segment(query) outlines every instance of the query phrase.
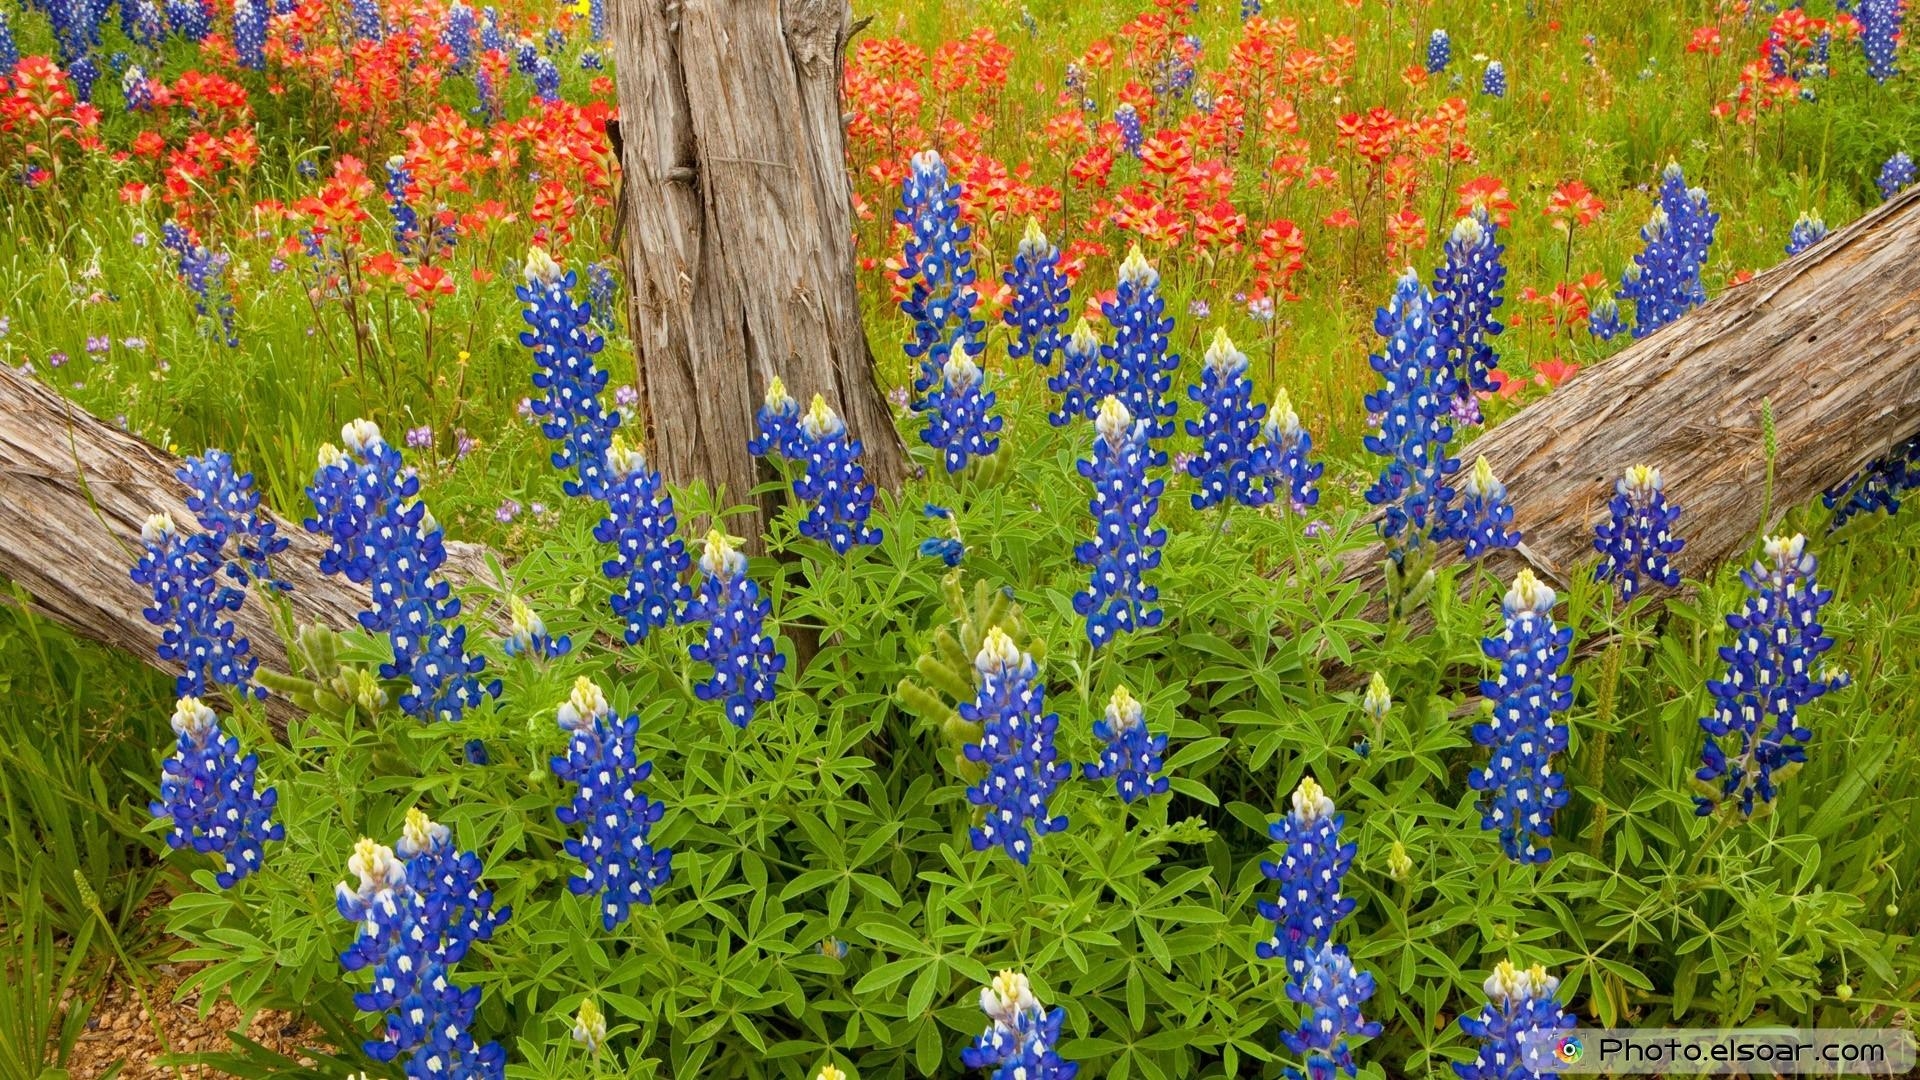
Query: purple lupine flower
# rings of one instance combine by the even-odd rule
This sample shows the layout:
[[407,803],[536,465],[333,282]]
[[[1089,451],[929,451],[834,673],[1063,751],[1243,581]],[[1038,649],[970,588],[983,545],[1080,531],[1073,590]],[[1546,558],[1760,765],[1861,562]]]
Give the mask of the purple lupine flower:
[[435,439],[433,430],[430,425],[421,425],[407,430],[405,436],[405,444],[408,449],[421,450],[432,450]]
[[[1804,535],[1766,538],[1763,556],[1740,574],[1749,592],[1740,612],[1726,617],[1734,642],[1719,651],[1728,668],[1725,678],[1708,682],[1714,712],[1698,722],[1707,734],[1696,779],[1719,787],[1714,797],[1696,796],[1697,812],[1706,817],[1727,801],[1737,801],[1743,815],[1751,816],[1757,802],[1770,804],[1776,793],[1772,774],[1784,766],[1805,761],[1805,747],[1813,732],[1799,721],[1799,708],[1851,682],[1846,674],[1833,674],[1813,666],[1835,643],[1825,633],[1820,614],[1833,593],[1816,582],[1817,560],[1806,548]],[[1738,736],[1731,749],[1720,742]]]
[[1683,548],[1685,542],[1672,531],[1681,511],[1665,498],[1659,469],[1636,464],[1617,482],[1614,496],[1609,503],[1609,519],[1596,527],[1595,549],[1603,555],[1593,574],[1597,582],[1614,581],[1622,601],[1631,601],[1645,582],[1672,588],[1680,585],[1681,577],[1669,559]]
[[974,661],[978,687],[974,701],[960,705],[960,718],[981,727],[980,741],[963,747],[965,759],[985,768],[984,776],[966,792],[969,803],[982,809],[979,824],[970,829],[971,845],[976,852],[998,847],[1023,866],[1029,862],[1034,838],[1066,829],[1067,816],[1050,814],[1050,802],[1059,784],[1072,776],[1072,766],[1059,761],[1054,741],[1059,716],[1045,711],[1045,690],[1031,656],[1019,649],[1008,635],[997,626],[989,630]]
[[1267,410],[1264,405],[1253,402],[1247,356],[1235,347],[1223,328],[1219,328],[1203,360],[1200,385],[1188,386],[1188,397],[1200,406],[1201,418],[1184,422],[1186,433],[1200,440],[1200,452],[1185,465],[1185,471],[1198,482],[1199,489],[1189,497],[1193,508],[1199,511],[1230,500],[1253,508],[1272,502],[1274,493],[1257,467],[1263,459],[1254,446]]
[[1085,619],[1089,642],[1098,649],[1120,634],[1159,626],[1165,613],[1155,605],[1159,588],[1146,582],[1146,575],[1159,567],[1167,532],[1153,525],[1165,481],[1147,478],[1147,468],[1157,460],[1149,442],[1150,420],[1135,420],[1117,397],[1109,397],[1101,404],[1090,457],[1076,461],[1076,469],[1095,486],[1090,508],[1095,518],[1094,538],[1077,545],[1075,559],[1090,570],[1089,586],[1073,597],[1074,610]]
[[1572,676],[1563,674],[1573,630],[1555,625],[1550,612],[1557,595],[1523,568],[1502,602],[1505,625],[1500,635],[1482,640],[1483,653],[1501,666],[1495,679],[1482,681],[1481,690],[1491,707],[1485,720],[1472,725],[1472,741],[1491,750],[1488,765],[1469,774],[1469,787],[1483,793],[1483,830],[1498,831],[1508,857],[1519,862],[1547,862],[1554,812],[1569,799],[1564,771],[1554,767],[1551,757],[1567,748],[1568,727],[1555,716],[1571,706]]
[[603,929],[612,931],[629,917],[632,904],[651,905],[654,893],[670,880],[672,851],[650,845],[651,828],[664,816],[665,804],[648,798],[640,787],[652,773],[652,762],[638,762],[635,745],[641,718],[637,712],[619,716],[598,686],[584,676],[577,678],[571,696],[557,710],[557,722],[568,737],[567,754],[551,758],[552,772],[562,782],[577,785],[571,804],[555,809],[560,823],[569,827],[583,826],[583,835],[565,840],[564,851],[581,862],[581,873],[568,879],[569,890],[576,895],[598,893]]
[[182,696],[177,703],[171,722],[177,737],[175,752],[164,764],[158,799],[148,805],[152,817],[170,820],[166,843],[175,850],[188,848],[220,857],[222,868],[214,875],[220,888],[229,889],[260,866],[265,842],[284,840],[284,827],[270,819],[278,801],[275,788],[257,789],[257,755],[240,756],[238,739],[223,734],[216,714],[195,696]]
[[778,674],[785,668],[786,657],[778,652],[767,622],[771,607],[747,572],[747,560],[722,531],[710,531],[700,563],[703,574],[699,589],[684,615],[684,622],[708,624],[703,640],[689,647],[690,659],[712,666],[711,678],[693,688],[700,701],[721,701],[728,721],[744,729],[760,706],[774,699]]
[[1256,945],[1256,955],[1263,960],[1280,959],[1285,964],[1291,986],[1305,983],[1315,956],[1330,942],[1336,925],[1355,909],[1355,900],[1343,895],[1342,884],[1357,849],[1353,842],[1341,843],[1344,816],[1312,777],[1305,777],[1292,795],[1290,812],[1269,826],[1269,837],[1283,848],[1279,861],[1261,861],[1263,876],[1279,885],[1275,900],[1258,900],[1258,913],[1274,924],[1274,934]]
[[381,1037],[362,1043],[362,1050],[375,1060],[388,1063],[405,1054],[408,1077],[459,1077],[471,1080],[503,1080],[506,1055],[499,1043],[479,1044],[470,1032],[481,998],[480,987],[464,987],[453,981],[454,970],[475,942],[485,942],[511,917],[510,909],[493,910],[493,894],[480,885],[481,863],[475,853],[456,850],[449,831],[416,808],[408,810],[401,840],[391,849],[363,837],[347,863],[358,883],[336,885],[336,909],[357,928],[353,944],[340,955],[341,968],[349,973],[370,969],[369,988],[352,996],[359,1010],[382,1015]]

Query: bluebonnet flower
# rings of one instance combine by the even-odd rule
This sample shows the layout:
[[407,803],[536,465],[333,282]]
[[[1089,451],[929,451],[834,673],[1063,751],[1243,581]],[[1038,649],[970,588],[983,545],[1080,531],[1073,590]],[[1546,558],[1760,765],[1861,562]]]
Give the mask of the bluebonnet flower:
[[1008,348],[1010,358],[1030,357],[1037,366],[1049,367],[1066,340],[1063,329],[1069,314],[1070,285],[1059,267],[1060,251],[1047,240],[1037,220],[1029,219],[1011,267],[1003,276],[1003,281],[1012,291],[1012,299],[1003,313],[1003,322],[1016,333]]
[[485,742],[480,739],[470,739],[463,744],[463,758],[469,765],[483,766],[489,764],[490,758]]
[[483,50],[505,52],[507,47],[506,39],[500,27],[498,12],[494,6],[489,5],[481,9],[480,45]]
[[929,149],[914,156],[902,190],[902,207],[895,212],[895,221],[908,229],[898,275],[910,288],[900,307],[914,323],[914,337],[902,347],[908,357],[920,361],[912,392],[924,396],[940,382],[948,358],[956,351],[972,357],[984,349],[984,323],[974,318],[976,271],[972,268],[971,228],[960,221],[960,186],[950,180],[947,166],[938,153]]
[[1160,563],[1167,533],[1153,524],[1165,481],[1147,478],[1148,465],[1157,463],[1148,441],[1150,422],[1134,419],[1118,397],[1108,397],[1100,408],[1090,457],[1075,462],[1079,473],[1094,484],[1094,495],[1089,505],[1095,519],[1095,537],[1076,546],[1075,559],[1092,570],[1088,588],[1073,596],[1074,611],[1087,620],[1086,634],[1096,650],[1120,634],[1159,626],[1165,613],[1155,606],[1159,589],[1144,580]]
[[396,247],[403,256],[417,256],[423,254],[421,221],[418,213],[411,203],[413,178],[404,156],[396,154],[388,158],[385,191],[393,220],[392,235]]
[[1617,301],[1610,297],[1603,297],[1593,303],[1589,317],[1589,331],[1592,336],[1602,341],[1608,341],[1626,330]]
[[1180,357],[1170,351],[1170,335],[1175,322],[1165,315],[1165,301],[1159,291],[1159,276],[1135,244],[1119,268],[1119,282],[1114,299],[1101,305],[1103,315],[1115,331],[1115,340],[1102,348],[1103,355],[1111,365],[1111,394],[1117,396],[1136,420],[1149,422],[1150,439],[1164,439],[1173,433],[1178,404],[1169,398],[1173,374],[1180,366]]
[[346,451],[329,445],[322,447],[314,480],[307,490],[316,512],[304,525],[329,540],[319,568],[370,588],[373,607],[358,617],[365,630],[387,634],[395,659],[379,668],[380,677],[407,680],[410,689],[398,701],[404,711],[420,719],[458,721],[465,710],[499,694],[499,680],[484,685],[478,678],[486,659],[465,652],[466,627],[453,624],[462,607],[438,572],[446,559],[444,534],[418,497],[419,481],[371,422],[359,419],[342,428]]
[[1614,581],[1623,601],[1631,601],[1645,582],[1676,588],[1682,579],[1669,560],[1684,547],[1684,541],[1672,531],[1681,511],[1665,498],[1659,469],[1636,464],[1617,482],[1614,496],[1609,503],[1609,519],[1597,526],[1594,547],[1603,556],[1595,571],[1596,582]]
[[552,757],[551,766],[558,779],[578,786],[571,803],[555,810],[563,826],[584,825],[584,836],[567,838],[563,848],[582,863],[581,873],[569,879],[568,887],[573,894],[599,893],[603,927],[610,932],[628,918],[632,904],[650,905],[655,891],[669,882],[672,850],[650,845],[650,829],[664,816],[665,804],[648,799],[639,787],[651,776],[652,762],[637,762],[635,746],[640,720],[637,712],[621,717],[608,702],[600,688],[584,676],[577,679],[569,699],[558,707],[557,722],[570,739],[566,755]]
[[690,596],[682,580],[690,561],[679,533],[672,499],[658,473],[650,468],[642,451],[615,434],[606,455],[606,482],[602,493],[607,514],[594,528],[595,541],[614,546],[614,555],[602,564],[602,573],[617,584],[609,605],[625,623],[624,637],[629,645],[642,641],[654,629],[668,625]]
[[570,636],[564,635],[554,637],[548,633],[543,620],[520,597],[512,597],[510,604],[510,628],[502,643],[503,652],[509,656],[526,656],[538,659],[552,659],[566,654],[571,648]]
[[175,272],[196,295],[196,311],[200,316],[217,315],[226,335],[228,347],[237,347],[239,343],[234,327],[236,314],[225,280],[230,258],[226,253],[215,253],[193,241],[187,229],[169,220],[162,227],[162,244],[177,256]]
[[1461,1014],[1458,1022],[1463,1033],[1481,1044],[1472,1063],[1455,1062],[1452,1067],[1460,1080],[1556,1080],[1558,1073],[1550,1067],[1556,1063],[1553,1053],[1560,1040],[1575,1030],[1575,1018],[1561,1008],[1556,996],[1560,981],[1538,965],[1522,970],[1506,959],[1499,962],[1483,985],[1488,1002],[1475,1014]]
[[1114,691],[1106,708],[1104,719],[1094,721],[1093,734],[1105,744],[1099,762],[1084,764],[1083,771],[1087,780],[1111,779],[1122,802],[1129,804],[1138,798],[1165,794],[1169,788],[1169,780],[1160,774],[1168,736],[1151,734],[1145,723],[1143,706],[1123,685]]
[[264,71],[266,66],[266,54],[265,49],[268,25],[268,12],[264,6],[265,0],[234,0],[232,19],[234,48],[240,67],[255,71]]
[[1377,480],[1364,494],[1368,502],[1385,510],[1381,534],[1398,551],[1415,548],[1429,538],[1441,539],[1452,535],[1455,516],[1448,478],[1459,469],[1459,461],[1447,452],[1454,433],[1449,421],[1458,389],[1446,362],[1441,330],[1429,315],[1433,301],[1411,268],[1402,275],[1388,306],[1377,311],[1374,330],[1386,340],[1382,351],[1369,357],[1372,368],[1386,378],[1386,387],[1365,397],[1366,408],[1378,419],[1380,429],[1364,438],[1366,449],[1389,460]]
[[1913,159],[1904,151],[1896,151],[1884,164],[1876,180],[1876,185],[1884,200],[1889,199],[1915,181],[1916,169]]
[[1088,320],[1083,317],[1061,347],[1061,370],[1048,378],[1047,385],[1052,392],[1060,396],[1060,408],[1048,414],[1049,423],[1057,427],[1079,420],[1092,418],[1102,400],[1114,392],[1112,372],[1103,364],[1103,346]]
[[178,532],[168,514],[154,514],[144,524],[141,535],[143,553],[130,573],[131,581],[149,588],[153,603],[142,612],[148,622],[164,630],[157,651],[160,660],[179,664],[183,673],[176,678],[176,694],[195,697],[209,693],[213,685],[229,686],[241,694],[264,698],[266,690],[251,681],[259,660],[250,653],[249,639],[238,635],[228,613],[240,610],[245,594],[219,580],[226,563],[219,538],[207,532],[187,537]]
[[173,32],[188,41],[197,43],[203,41],[212,31],[211,21],[206,6],[198,0],[166,0],[165,7],[167,22]]
[[974,459],[989,457],[998,450],[1003,418],[990,413],[997,396],[984,388],[985,376],[981,368],[963,348],[954,350],[943,365],[941,382],[932,388],[921,404],[929,422],[920,432],[922,440],[941,453],[944,466],[949,474],[960,472]]
[[521,35],[515,43],[514,54],[514,67],[521,75],[531,77],[535,70],[540,55],[537,43],[529,36]]
[[1827,508],[1835,511],[1830,527],[1837,530],[1855,515],[1883,510],[1890,515],[1898,512],[1902,504],[1900,494],[1920,486],[1920,436],[1895,447],[1885,455],[1875,459],[1845,481],[1823,492],[1823,502]]
[[1023,866],[1029,862],[1034,838],[1066,829],[1067,817],[1049,815],[1049,803],[1059,784],[1072,776],[1072,766],[1059,762],[1054,742],[1059,716],[1045,711],[1045,690],[1031,656],[1020,650],[1002,629],[990,628],[974,661],[978,684],[975,700],[959,707],[960,718],[981,727],[980,741],[963,747],[965,760],[984,767],[986,773],[966,792],[969,803],[982,808],[981,824],[969,830],[971,843],[976,852],[998,846]]
[[19,59],[19,53],[9,14],[6,10],[0,10],[0,77],[10,77],[17,66]]
[[791,460],[800,459],[804,454],[804,442],[800,429],[801,411],[798,402],[791,397],[782,379],[775,375],[769,382],[761,407],[756,414],[757,435],[747,443],[749,452],[755,456],[765,457],[777,454]]
[[1792,226],[1784,252],[1789,256],[1797,255],[1807,250],[1826,237],[1830,232],[1818,213],[1803,211]]
[[1494,317],[1504,300],[1501,294],[1507,272],[1500,259],[1506,248],[1497,241],[1497,227],[1482,207],[1469,216],[1460,220],[1444,245],[1444,262],[1436,271],[1431,316],[1440,333],[1455,392],[1451,406],[1456,417],[1466,423],[1479,423],[1480,415],[1476,393],[1496,390],[1491,376],[1497,361],[1490,339],[1504,331],[1504,325]]
[[[595,325],[605,332],[612,332],[616,329],[615,306],[618,289],[618,281],[611,259],[591,263],[587,266],[588,288],[588,304],[592,308]],[[584,65],[587,54],[583,54],[582,59]]]
[[473,70],[477,28],[477,20],[473,9],[458,0],[449,6],[440,37],[441,44],[447,47],[453,57],[452,72],[463,73]]
[[1635,303],[1635,320],[1631,335],[1637,340],[1649,335],[1707,299],[1701,275],[1720,215],[1710,211],[1705,191],[1687,187],[1681,166],[1671,162],[1662,172],[1658,207],[1641,233],[1646,246],[1623,275],[1616,299]]
[[605,1045],[608,1033],[606,1019],[594,1000],[590,997],[582,999],[570,1034],[576,1044],[581,1046],[590,1054],[597,1055]]
[[[351,9],[352,23],[356,36],[361,40],[375,42],[382,40],[385,35],[385,22],[377,0],[351,0]],[[188,0],[195,3],[199,0]]]
[[1261,14],[1263,7],[1262,0],[1241,0],[1240,7],[1240,13],[1243,23]]
[[[291,588],[289,583],[272,577],[267,560],[285,550],[289,541],[278,534],[278,527],[271,517],[259,513],[260,495],[254,488],[252,474],[236,474],[230,455],[218,449],[208,449],[202,456],[188,458],[175,475],[188,489],[186,505],[212,540],[214,553],[227,557],[226,573],[243,585],[256,580],[266,587],[283,592]],[[230,540],[234,549],[231,555],[224,555]]]
[[777,676],[785,667],[786,657],[779,652],[766,624],[771,607],[747,572],[747,561],[726,535],[715,529],[708,534],[700,565],[704,577],[684,616],[684,622],[709,624],[703,640],[689,647],[690,658],[712,666],[712,677],[694,687],[695,696],[704,701],[722,700],[728,721],[744,729],[760,705],[774,700]]
[[66,74],[74,96],[77,101],[83,103],[92,103],[93,89],[100,76],[99,67],[92,54],[80,55],[67,65]]
[[347,866],[357,882],[336,885],[336,910],[357,927],[355,940],[339,959],[346,972],[371,971],[369,988],[352,996],[357,1009],[382,1014],[381,1037],[363,1042],[362,1049],[378,1062],[390,1062],[406,1054],[404,1074],[412,1080],[459,1077],[471,1080],[502,1080],[506,1053],[498,1043],[479,1044],[470,1031],[482,995],[479,987],[464,987],[453,981],[454,970],[476,942],[489,941],[496,929],[510,918],[510,909],[493,910],[493,893],[480,885],[481,864],[477,855],[455,849],[448,830],[415,808],[408,811],[401,840],[391,849],[364,837],[356,844]]
[[1252,401],[1252,386],[1246,355],[1235,347],[1223,328],[1219,328],[1203,360],[1200,385],[1188,387],[1188,397],[1201,407],[1201,419],[1185,421],[1186,432],[1200,441],[1200,451],[1186,463],[1186,471],[1200,486],[1190,497],[1193,508],[1199,511],[1229,500],[1256,508],[1271,502],[1275,496],[1257,467],[1264,458],[1254,447],[1267,408]]
[[171,721],[177,737],[175,753],[164,763],[158,799],[148,804],[152,817],[170,820],[166,843],[175,850],[190,848],[200,853],[219,855],[222,865],[215,878],[220,888],[229,889],[260,866],[264,842],[284,840],[284,827],[270,819],[278,801],[275,788],[257,789],[257,755],[240,756],[238,739],[223,734],[216,714],[196,696],[180,697]]
[[955,515],[951,509],[927,503],[924,512],[928,518],[947,522],[947,535],[923,540],[918,547],[919,554],[926,557],[937,557],[948,567],[957,567],[962,560],[966,550]]
[[1347,1039],[1354,1037],[1371,1038],[1381,1033],[1382,1024],[1365,1019],[1360,1007],[1374,995],[1375,981],[1373,974],[1358,971],[1343,946],[1328,944],[1318,949],[1308,962],[1305,974],[1287,987],[1288,998],[1304,1007],[1307,1014],[1296,1032],[1283,1032],[1282,1039],[1289,1050],[1304,1057],[1305,1071],[1289,1067],[1286,1073],[1291,1080],[1333,1080],[1341,1071],[1352,1077],[1358,1073]]
[[1143,132],[1140,118],[1134,106],[1123,102],[1115,109],[1114,120],[1119,127],[1124,151],[1131,156],[1138,157],[1143,143]]
[[[801,451],[806,469],[793,481],[794,494],[809,505],[799,528],[802,535],[828,544],[836,554],[844,554],[854,546],[879,544],[884,537],[881,529],[869,523],[875,495],[874,485],[867,481],[861,463],[862,443],[850,438],[845,423],[827,404],[823,396],[816,394],[800,423]],[[963,357],[955,357],[948,364],[966,362]],[[956,381],[950,377],[947,386],[952,387]]]
[[127,111],[145,111],[152,109],[153,99],[152,87],[141,66],[130,64],[122,74],[121,85]]
[[1472,741],[1491,750],[1488,765],[1469,774],[1469,787],[1484,793],[1482,829],[1499,831],[1505,852],[1515,861],[1540,863],[1549,860],[1553,813],[1569,799],[1564,772],[1555,768],[1551,757],[1567,748],[1568,728],[1554,717],[1571,706],[1572,677],[1563,673],[1573,630],[1556,626],[1550,614],[1557,595],[1523,568],[1502,602],[1505,625],[1500,635],[1482,640],[1484,655],[1501,666],[1495,680],[1482,680],[1481,689],[1489,705],[1487,719],[1472,726]]
[[1487,64],[1483,77],[1481,90],[1484,95],[1496,98],[1504,98],[1509,87],[1504,66],[1499,60],[1491,60]]
[[961,1052],[962,1063],[969,1069],[990,1069],[993,1080],[1075,1080],[1079,1065],[1063,1060],[1056,1051],[1065,1017],[1063,1008],[1044,1009],[1032,992],[1030,982],[1024,974],[1003,969],[980,994],[981,1009],[990,1018],[990,1027]]
[[1867,63],[1868,74],[1880,83],[1884,83],[1898,73],[1896,62],[1905,12],[1905,0],[1860,0],[1854,12],[1860,26],[1859,38]]
[[542,102],[555,102],[560,100],[560,89],[561,75],[556,64],[548,56],[540,56],[535,60],[531,76],[535,97]]
[[1448,32],[1444,29],[1437,28],[1430,34],[1426,56],[1426,69],[1429,74],[1439,74],[1445,71],[1451,59],[1451,44]]
[[1343,881],[1356,852],[1356,844],[1340,842],[1345,816],[1336,812],[1335,805],[1312,777],[1305,777],[1291,797],[1291,812],[1269,826],[1269,836],[1283,848],[1279,862],[1262,860],[1262,875],[1279,885],[1276,899],[1257,901],[1258,913],[1275,925],[1271,938],[1256,945],[1256,955],[1263,960],[1279,959],[1285,964],[1291,986],[1305,983],[1314,959],[1331,940],[1336,925],[1354,910],[1356,901],[1342,894]]
[[565,271],[543,250],[535,246],[528,255],[524,284],[516,287],[516,295],[526,305],[522,315],[530,329],[520,332],[521,343],[531,349],[538,370],[533,377],[534,386],[543,393],[532,401],[532,412],[543,419],[544,436],[560,444],[551,456],[554,467],[574,473],[562,486],[569,495],[600,496],[606,454],[620,417],[606,410],[599,397],[609,377],[593,360],[606,344],[603,337],[593,329],[591,306],[574,302],[571,293],[578,279],[575,272]]
[[1311,460],[1312,440],[1310,433],[1303,427],[1286,391],[1280,388],[1268,410],[1262,428],[1263,441],[1255,450],[1255,471],[1268,478],[1273,496],[1286,495],[1289,508],[1296,514],[1305,515],[1318,501],[1319,493],[1315,484],[1324,471],[1324,464]]
[[485,65],[476,65],[473,75],[477,103],[472,112],[481,116],[489,126],[502,115],[502,105],[499,89]]
[[1461,488],[1462,501],[1456,533],[1463,542],[1465,558],[1478,558],[1494,550],[1517,547],[1521,540],[1520,534],[1510,529],[1514,514],[1506,495],[1506,488],[1494,475],[1487,459],[1481,455]]
[[[1834,643],[1824,632],[1820,613],[1833,594],[1816,582],[1817,560],[1806,549],[1805,536],[1766,538],[1763,557],[1740,575],[1749,592],[1741,611],[1725,618],[1735,640],[1718,651],[1728,666],[1725,678],[1707,683],[1714,702],[1713,714],[1699,720],[1707,736],[1696,778],[1705,783],[1719,782],[1717,798],[1695,797],[1699,815],[1709,815],[1724,801],[1737,799],[1743,815],[1752,815],[1756,802],[1770,803],[1776,792],[1772,774],[1784,766],[1805,761],[1805,745],[1813,733],[1799,722],[1798,709],[1850,681],[1846,674],[1831,675],[1812,666]],[[1720,741],[1735,734],[1738,746],[1730,754]]]

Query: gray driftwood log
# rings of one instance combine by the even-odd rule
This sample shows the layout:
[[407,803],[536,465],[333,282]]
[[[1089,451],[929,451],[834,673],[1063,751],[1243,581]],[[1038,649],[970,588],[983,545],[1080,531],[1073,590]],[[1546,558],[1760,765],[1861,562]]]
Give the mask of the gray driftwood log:
[[[140,530],[151,513],[166,512],[184,529],[195,530],[184,487],[175,477],[180,460],[97,418],[11,366],[0,363],[0,575],[31,595],[33,608],[87,638],[131,653],[156,665],[161,630],[142,617],[150,596],[128,576],[141,553]],[[295,585],[289,597],[296,623],[348,628],[369,604],[368,592],[336,576],[321,576],[316,567],[323,543],[298,525],[281,520],[280,529],[291,543],[274,567]],[[286,672],[288,657],[271,608],[251,595],[234,621],[265,669]],[[486,572],[482,548],[450,542],[447,573],[455,583],[483,578]],[[275,696],[268,706],[283,722],[292,705]]]
[[[803,408],[815,393],[823,394],[865,446],[867,476],[882,487],[896,487],[907,471],[905,453],[875,378],[853,274],[851,187],[846,171],[840,100],[842,51],[850,31],[847,0],[625,0],[612,5],[612,40],[619,81],[626,207],[624,234],[632,332],[651,461],[669,483],[724,486],[729,503],[745,503],[759,476],[746,448],[767,383],[780,376]],[[757,548],[764,518],[757,512],[733,527]]]
[[[1660,468],[1668,498],[1682,509],[1679,530],[1687,544],[1674,563],[1690,578],[1743,554],[1755,534],[1920,430],[1920,188],[1913,188],[1804,252],[1709,301],[1698,310],[1573,377],[1547,397],[1473,441],[1464,453],[1461,479],[1482,454],[1508,489],[1525,547],[1496,557],[1492,567],[1504,578],[1529,563],[1540,576],[1559,582],[1593,556],[1593,528],[1605,518],[1615,482],[1630,465],[1645,464]],[[1766,468],[1761,410],[1770,400],[1778,443],[1770,520],[1761,521]],[[1347,577],[1377,576],[1385,551],[1376,545],[1348,561]]]

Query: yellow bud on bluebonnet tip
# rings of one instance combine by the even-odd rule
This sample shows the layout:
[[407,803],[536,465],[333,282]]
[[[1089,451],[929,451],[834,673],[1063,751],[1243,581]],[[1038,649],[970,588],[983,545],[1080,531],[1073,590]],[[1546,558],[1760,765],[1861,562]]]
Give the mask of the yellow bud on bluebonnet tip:
[[526,280],[531,284],[553,285],[563,279],[563,270],[544,248],[536,247],[530,249],[524,271]]
[[341,438],[347,449],[364,454],[372,447],[383,443],[383,438],[379,428],[374,422],[363,418],[357,418],[344,425],[341,432]]
[[591,1053],[597,1054],[604,1045],[607,1035],[607,1025],[604,1015],[592,998],[584,998],[581,1003],[571,1032],[573,1040]]
[[1388,684],[1381,673],[1375,671],[1372,675],[1362,703],[1363,712],[1376,723],[1381,722],[1391,709],[1392,701]]

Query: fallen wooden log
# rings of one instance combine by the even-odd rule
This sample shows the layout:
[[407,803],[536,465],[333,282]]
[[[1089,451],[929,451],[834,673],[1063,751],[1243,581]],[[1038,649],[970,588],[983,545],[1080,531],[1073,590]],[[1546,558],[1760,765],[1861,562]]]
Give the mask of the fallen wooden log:
[[[185,506],[186,488],[175,476],[180,460],[99,419],[9,365],[0,365],[0,575],[27,591],[32,607],[84,637],[117,648],[177,673],[156,658],[162,632],[141,615],[151,597],[128,577],[142,550],[138,534],[149,515],[162,511],[189,529],[195,517]],[[280,520],[280,531],[291,543],[274,567],[295,585],[288,597],[296,623],[346,628],[370,605],[367,591],[338,576],[323,576],[316,570],[323,542],[297,525]],[[287,672],[288,654],[269,605],[251,595],[233,620],[264,669]],[[486,572],[483,548],[450,542],[447,576],[456,583],[481,579]],[[269,710],[282,723],[293,713],[290,701],[270,697]]]
[[[1561,582],[1593,556],[1594,526],[1605,519],[1616,481],[1629,466],[1643,463],[1660,469],[1668,498],[1683,510],[1678,529],[1687,544],[1674,563],[1689,578],[1742,555],[1755,535],[1920,430],[1920,187],[1915,187],[1815,245],[1568,380],[1547,398],[1500,424],[1467,446],[1461,477],[1482,454],[1506,486],[1525,545],[1519,552],[1501,552],[1490,564],[1503,579],[1528,564],[1543,578]],[[1377,544],[1346,559],[1345,578],[1378,577],[1386,549]],[[1767,465],[1762,413],[1771,402],[1776,450],[1771,505],[1763,507]]]

